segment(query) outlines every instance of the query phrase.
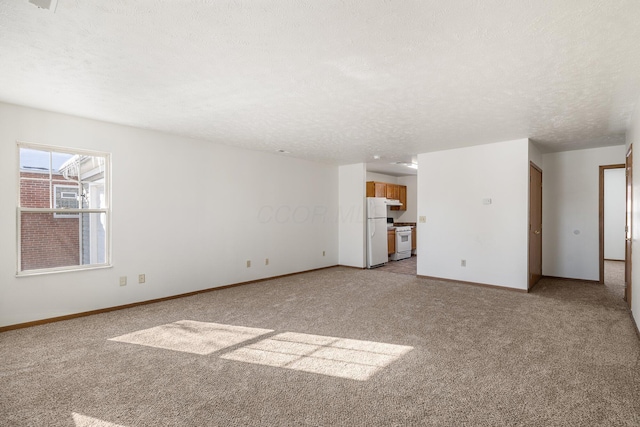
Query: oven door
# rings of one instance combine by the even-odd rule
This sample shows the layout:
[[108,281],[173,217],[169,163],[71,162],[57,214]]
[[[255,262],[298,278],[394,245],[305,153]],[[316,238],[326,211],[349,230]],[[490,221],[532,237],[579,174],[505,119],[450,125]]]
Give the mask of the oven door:
[[411,231],[396,231],[396,252],[404,252],[411,251]]

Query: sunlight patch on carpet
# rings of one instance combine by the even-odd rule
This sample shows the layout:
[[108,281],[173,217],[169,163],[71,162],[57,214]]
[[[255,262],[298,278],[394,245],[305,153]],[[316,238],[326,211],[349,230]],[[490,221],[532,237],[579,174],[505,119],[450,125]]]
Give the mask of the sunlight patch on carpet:
[[72,414],[73,420],[75,424],[75,427],[124,427],[124,426],[95,418],[73,412]]
[[272,330],[186,320],[172,323],[138,331],[109,339],[111,341],[115,341],[203,355],[209,354],[241,343],[248,340],[254,339],[262,335],[273,332]]
[[363,381],[368,379],[377,372],[413,349],[413,347],[374,342],[287,332],[245,346],[220,356],[224,359],[256,364],[278,367],[306,372]]

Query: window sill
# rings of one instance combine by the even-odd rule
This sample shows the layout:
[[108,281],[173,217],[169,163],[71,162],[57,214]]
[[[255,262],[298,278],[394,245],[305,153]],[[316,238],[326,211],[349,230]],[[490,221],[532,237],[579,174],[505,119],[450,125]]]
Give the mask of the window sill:
[[42,269],[21,271],[16,273],[16,278],[52,274],[94,270],[111,268],[114,266],[111,264],[95,264],[97,265],[82,266],[62,267]]

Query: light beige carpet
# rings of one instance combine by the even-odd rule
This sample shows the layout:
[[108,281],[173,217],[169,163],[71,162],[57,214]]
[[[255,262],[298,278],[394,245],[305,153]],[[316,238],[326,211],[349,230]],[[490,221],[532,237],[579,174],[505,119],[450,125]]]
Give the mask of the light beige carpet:
[[[580,282],[544,279],[531,294],[434,281],[385,272],[335,268],[203,294],[186,298],[0,334],[0,426],[316,426],[513,425],[533,426],[640,425],[640,344],[625,303],[606,286]],[[377,367],[354,379],[349,372],[365,372],[357,365]]]

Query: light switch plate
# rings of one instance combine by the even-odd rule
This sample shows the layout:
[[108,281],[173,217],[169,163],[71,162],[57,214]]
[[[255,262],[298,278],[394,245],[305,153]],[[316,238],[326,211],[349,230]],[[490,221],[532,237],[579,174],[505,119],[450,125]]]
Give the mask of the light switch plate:
[[419,216],[419,222],[422,223],[426,223],[426,216]]

